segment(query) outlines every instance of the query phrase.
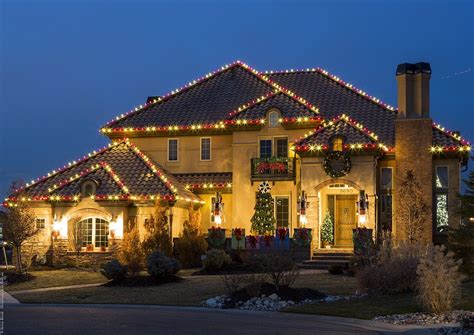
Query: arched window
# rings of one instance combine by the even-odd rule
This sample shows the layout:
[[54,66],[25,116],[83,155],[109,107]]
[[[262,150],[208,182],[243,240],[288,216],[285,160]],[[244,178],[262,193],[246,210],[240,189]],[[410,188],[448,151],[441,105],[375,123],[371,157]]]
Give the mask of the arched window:
[[343,151],[343,147],[344,141],[342,137],[341,136],[337,136],[332,139],[332,151]]
[[89,197],[96,194],[96,189],[97,191],[98,184],[95,180],[91,179],[86,179],[81,185],[81,193],[83,197]]
[[108,247],[109,222],[101,218],[94,217],[90,218],[84,219],[77,224],[81,231],[80,237],[82,241],[82,247],[89,251],[93,251],[98,248],[101,249]]
[[274,109],[275,110],[271,110],[268,115],[268,124],[270,128],[278,127],[279,126],[279,122],[280,114],[278,110]]

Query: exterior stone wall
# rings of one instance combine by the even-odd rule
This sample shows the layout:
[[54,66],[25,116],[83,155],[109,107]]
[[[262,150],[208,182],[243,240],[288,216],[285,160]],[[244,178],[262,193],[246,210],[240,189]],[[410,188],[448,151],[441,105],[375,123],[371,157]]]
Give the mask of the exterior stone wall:
[[432,194],[433,181],[432,166],[432,155],[430,151],[432,140],[432,120],[427,118],[425,119],[396,119],[395,124],[396,134],[395,138],[396,144],[396,161],[395,178],[394,219],[393,234],[395,239],[402,239],[406,238],[406,223],[399,214],[401,209],[404,204],[402,199],[400,199],[400,187],[398,186],[405,177],[406,171],[412,170],[418,182],[421,186],[421,190],[423,194],[423,198],[428,207],[426,215],[427,216],[423,231],[423,240],[432,242],[432,203],[433,199]]

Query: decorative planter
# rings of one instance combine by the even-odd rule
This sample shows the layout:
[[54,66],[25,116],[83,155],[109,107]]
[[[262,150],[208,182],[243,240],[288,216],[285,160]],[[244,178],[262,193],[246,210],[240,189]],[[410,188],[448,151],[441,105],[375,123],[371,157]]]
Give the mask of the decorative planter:
[[293,240],[295,246],[302,247],[309,246],[311,245],[312,237],[312,229],[308,228],[296,228],[294,229]]
[[105,252],[107,250],[105,246],[101,246],[100,249],[100,251]]
[[233,250],[238,250],[245,249],[245,229],[238,228],[234,228],[233,230],[232,228],[231,248]]
[[276,248],[285,250],[290,248],[290,246],[289,229],[285,228],[280,228],[276,230],[275,242],[274,243]]
[[92,244],[88,244],[86,248],[86,252],[87,250],[89,252],[94,251],[94,246]]
[[207,241],[210,249],[217,248],[223,248],[225,244],[226,238],[225,233],[225,229],[222,229],[218,227],[212,227],[212,228],[208,230],[208,234]]
[[274,247],[274,236],[272,235],[265,235],[260,237],[260,249],[263,250],[272,250]]
[[260,250],[260,236],[256,236],[250,235],[246,237],[246,241],[245,243],[246,249],[253,250]]

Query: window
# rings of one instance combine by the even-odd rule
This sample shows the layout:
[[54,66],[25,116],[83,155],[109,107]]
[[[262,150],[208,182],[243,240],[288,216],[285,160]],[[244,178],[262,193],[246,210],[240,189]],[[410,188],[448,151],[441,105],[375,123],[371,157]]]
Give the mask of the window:
[[178,161],[178,139],[168,139],[168,161]]
[[435,219],[435,233],[447,233],[448,229],[449,220],[448,209],[448,188],[449,184],[448,171],[448,166],[435,166],[435,214],[434,212]]
[[36,229],[44,229],[45,227],[45,219],[43,218],[37,218],[36,221]]
[[91,251],[95,248],[108,247],[109,224],[106,220],[99,218],[88,218],[79,222],[80,226],[82,230],[82,245],[86,250]]
[[448,188],[448,167],[444,166],[437,166],[436,169],[436,177],[435,181],[436,187],[437,189]]
[[392,189],[392,168],[381,168],[381,189],[383,190],[387,190]]
[[92,179],[86,179],[81,185],[81,193],[83,197],[89,197],[96,194],[97,189],[98,185],[98,182]]
[[206,161],[211,160],[211,138],[201,138],[201,147],[200,145],[201,151],[201,159],[202,161]]
[[272,140],[270,139],[266,139],[264,140],[260,140],[260,158],[271,158],[272,156]]
[[279,119],[280,115],[278,111],[277,110],[273,110],[268,114],[269,126],[270,128],[274,128],[279,126]]
[[286,138],[278,138],[275,140],[276,152],[276,156],[279,157],[288,157],[288,139]]
[[281,197],[277,196],[276,198],[275,196],[275,207],[276,224],[277,228],[288,228],[289,226],[289,213],[289,197]]
[[332,138],[332,151],[343,151],[343,138],[339,136]]

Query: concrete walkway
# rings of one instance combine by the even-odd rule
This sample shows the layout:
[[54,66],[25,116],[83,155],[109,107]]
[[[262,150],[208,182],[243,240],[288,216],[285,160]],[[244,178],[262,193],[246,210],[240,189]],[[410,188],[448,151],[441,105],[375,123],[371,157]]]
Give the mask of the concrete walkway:
[[2,292],[3,304],[20,304],[20,302],[15,298],[7,292],[5,291]]

